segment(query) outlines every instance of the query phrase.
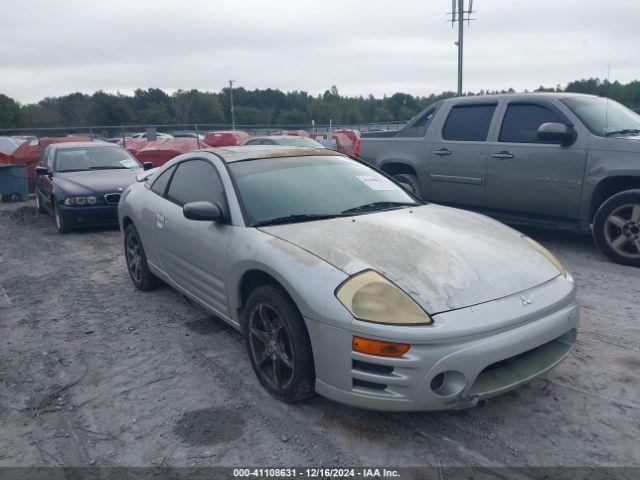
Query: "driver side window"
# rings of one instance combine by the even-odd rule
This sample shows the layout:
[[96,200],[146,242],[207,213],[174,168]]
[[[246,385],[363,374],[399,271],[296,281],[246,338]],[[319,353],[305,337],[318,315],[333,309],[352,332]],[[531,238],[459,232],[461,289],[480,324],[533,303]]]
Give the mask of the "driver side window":
[[226,204],[222,182],[216,169],[210,162],[203,160],[188,160],[181,163],[176,167],[176,171],[171,180],[167,193],[167,199],[180,206],[188,203],[200,201],[206,201],[220,205],[221,207]]
[[536,104],[523,104],[509,104],[502,123],[499,138],[499,142],[520,143],[555,143],[539,139],[537,133],[538,129],[542,124],[550,122],[567,124],[567,120],[557,113],[550,109],[544,106]]

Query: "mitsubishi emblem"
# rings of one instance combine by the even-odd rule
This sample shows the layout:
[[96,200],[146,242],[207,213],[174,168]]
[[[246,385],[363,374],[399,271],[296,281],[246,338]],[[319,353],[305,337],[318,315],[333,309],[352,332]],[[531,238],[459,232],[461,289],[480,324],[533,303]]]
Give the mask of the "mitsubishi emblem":
[[522,302],[522,305],[526,307],[534,302],[534,297],[532,296],[528,297],[522,296],[520,298]]

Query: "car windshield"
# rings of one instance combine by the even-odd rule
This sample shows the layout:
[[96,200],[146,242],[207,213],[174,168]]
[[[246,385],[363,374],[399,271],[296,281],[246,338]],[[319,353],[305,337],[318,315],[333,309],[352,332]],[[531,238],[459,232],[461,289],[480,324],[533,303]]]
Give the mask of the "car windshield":
[[619,103],[610,99],[599,97],[569,97],[562,100],[587,126],[594,134],[601,136],[616,134],[636,133],[640,132],[640,116],[631,110]]
[[303,137],[295,137],[290,137],[283,138],[275,140],[278,145],[294,146],[305,147],[319,148],[323,148],[321,144],[312,139]]
[[254,226],[267,224],[288,223],[392,209],[420,204],[415,199],[399,186],[374,170],[358,162],[345,157],[331,156],[309,156],[303,157],[271,158],[230,163],[229,167],[250,224]]
[[119,147],[89,146],[87,147],[62,148],[57,151],[55,159],[55,171],[60,172],[91,170],[120,169],[134,169],[141,168],[137,160],[126,150]]

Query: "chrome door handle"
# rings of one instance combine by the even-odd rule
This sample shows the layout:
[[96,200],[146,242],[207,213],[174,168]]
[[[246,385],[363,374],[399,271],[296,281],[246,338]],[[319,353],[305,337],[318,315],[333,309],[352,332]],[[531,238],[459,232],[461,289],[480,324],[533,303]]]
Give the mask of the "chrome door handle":
[[158,228],[163,228],[165,221],[165,217],[157,213],[155,214],[156,220],[156,224]]
[[451,155],[452,152],[446,148],[444,148],[437,150],[433,151],[434,154],[442,156]]
[[493,159],[494,158],[501,159],[511,159],[515,156],[507,151],[503,151],[501,152],[492,154]]

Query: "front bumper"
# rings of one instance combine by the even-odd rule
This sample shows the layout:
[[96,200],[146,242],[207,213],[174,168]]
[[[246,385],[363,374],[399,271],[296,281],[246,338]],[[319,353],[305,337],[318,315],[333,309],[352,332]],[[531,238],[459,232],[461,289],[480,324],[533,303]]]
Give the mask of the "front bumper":
[[[434,325],[449,325],[450,337],[442,330],[414,326],[413,335],[400,337],[392,327],[354,321],[354,329],[344,329],[307,319],[316,362],[316,390],[319,394],[342,403],[375,410],[414,411],[453,409],[474,406],[479,400],[500,394],[526,383],[557,365],[569,354],[575,342],[579,313],[575,300],[575,287],[562,278],[526,292],[536,294],[536,306],[523,303],[521,294],[434,316]],[[412,344],[409,352],[400,358],[377,357],[352,351],[351,342],[353,335]],[[503,325],[496,329],[485,331],[477,327],[484,322]],[[459,328],[464,323],[468,328]]]
[[75,207],[70,207],[63,205],[59,206],[62,217],[69,223],[71,227],[76,228],[86,226],[109,226],[118,224],[117,204],[115,205],[102,205]]

